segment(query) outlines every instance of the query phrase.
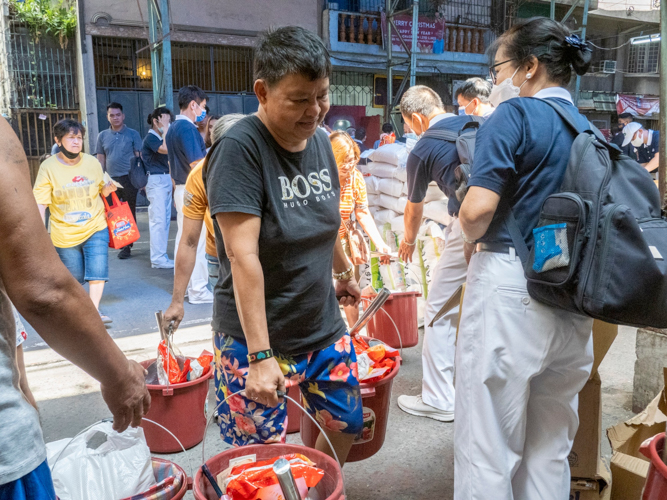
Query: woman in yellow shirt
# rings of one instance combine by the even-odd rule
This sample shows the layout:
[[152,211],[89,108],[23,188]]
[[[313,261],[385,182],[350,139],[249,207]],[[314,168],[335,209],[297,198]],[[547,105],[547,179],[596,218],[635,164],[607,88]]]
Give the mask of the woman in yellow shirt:
[[[82,153],[83,139],[85,128],[75,120],[65,119],[56,123],[53,130],[55,141],[61,149],[59,153],[46,159],[40,166],[33,192],[43,218],[47,206],[50,210],[51,238],[56,250],[64,264],[81,284],[89,282],[89,296],[98,310],[105,283],[108,279],[108,253],[109,237],[103,202],[100,196],[107,196],[117,188],[111,181],[105,183],[104,173],[101,165],[97,159],[90,155]],[[103,322],[112,323],[111,319],[100,313]]]

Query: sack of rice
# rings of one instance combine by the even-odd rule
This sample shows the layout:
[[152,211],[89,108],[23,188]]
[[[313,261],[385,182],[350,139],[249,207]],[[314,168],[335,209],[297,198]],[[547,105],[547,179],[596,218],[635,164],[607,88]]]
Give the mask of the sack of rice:
[[374,162],[381,162],[391,164],[396,166],[399,165],[405,165],[408,157],[408,152],[405,145],[401,143],[395,143],[381,146],[368,156]]

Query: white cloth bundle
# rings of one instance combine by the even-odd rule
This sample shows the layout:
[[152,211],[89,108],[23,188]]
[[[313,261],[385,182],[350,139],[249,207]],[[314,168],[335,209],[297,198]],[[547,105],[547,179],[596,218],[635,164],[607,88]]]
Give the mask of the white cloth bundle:
[[367,195],[374,194],[380,195],[380,192],[378,188],[378,184],[379,178],[372,175],[364,175],[364,179],[366,186]]
[[381,162],[391,164],[397,166],[401,165],[405,166],[408,156],[408,152],[406,146],[401,143],[394,143],[380,147],[373,152],[369,157],[373,162]]
[[378,205],[379,198],[380,194],[368,194],[367,197],[368,205],[369,207],[373,207]]
[[369,172],[374,176],[382,178],[392,178],[397,179],[402,182],[407,182],[407,173],[405,165],[398,166],[387,163],[379,162],[374,162],[369,165]]
[[435,186],[429,185],[424,199],[424,203],[428,203],[434,201],[446,199],[447,197],[440,189],[437,185]]
[[376,225],[381,226],[387,223],[389,223],[398,216],[398,213],[390,209],[380,209],[374,214],[374,218]]
[[[451,223],[452,218],[449,214],[448,209],[448,201],[446,198],[442,200],[432,201],[424,205],[423,216],[426,218],[431,219],[441,224],[448,225]],[[382,195],[380,198],[380,202],[382,202]]]
[[378,201],[378,205],[387,209],[393,210],[399,214],[403,214],[408,200],[406,196],[402,196],[397,198],[385,194],[381,194]]
[[398,198],[403,194],[405,183],[397,179],[391,178],[380,178],[378,181],[378,188],[380,193],[389,195]]

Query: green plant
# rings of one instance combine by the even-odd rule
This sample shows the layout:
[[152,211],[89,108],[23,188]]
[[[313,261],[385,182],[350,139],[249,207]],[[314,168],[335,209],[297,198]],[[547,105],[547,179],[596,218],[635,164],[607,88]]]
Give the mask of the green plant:
[[75,35],[77,25],[76,4],[75,0],[10,0],[10,7],[17,20],[27,26],[30,31],[37,39],[45,34],[53,36],[58,38],[63,49],[67,44],[69,39]]

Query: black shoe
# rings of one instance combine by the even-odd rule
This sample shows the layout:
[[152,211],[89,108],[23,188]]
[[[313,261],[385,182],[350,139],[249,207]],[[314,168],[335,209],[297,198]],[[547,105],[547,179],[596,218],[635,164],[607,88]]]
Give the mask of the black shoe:
[[117,255],[119,259],[127,259],[131,257],[131,247],[129,246],[125,246],[127,247],[122,248],[118,255]]

